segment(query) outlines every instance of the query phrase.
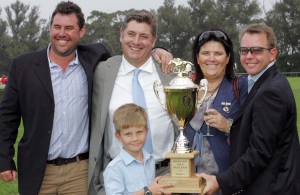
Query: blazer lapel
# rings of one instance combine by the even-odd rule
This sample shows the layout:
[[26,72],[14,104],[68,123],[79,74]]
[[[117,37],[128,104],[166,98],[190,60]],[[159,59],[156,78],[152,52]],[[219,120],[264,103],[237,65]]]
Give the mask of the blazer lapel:
[[171,73],[167,74],[162,72],[161,67],[161,65],[156,62],[152,56],[152,58],[154,63],[160,79],[163,86],[167,85],[176,75],[177,74]]
[[47,54],[47,49],[45,49],[41,51],[39,56],[34,64],[34,70],[37,76],[41,82],[51,99],[54,103],[53,91],[52,87],[52,83],[50,73],[50,69]]
[[106,102],[111,99],[112,90],[113,90],[115,82],[117,75],[119,69],[121,64],[121,60],[119,61],[117,60],[115,65],[108,64],[106,71],[105,77],[104,82],[105,80],[104,91],[106,92],[104,96],[104,101]]
[[103,101],[102,108],[102,113],[107,113],[109,108],[109,103],[111,99],[111,97],[115,82],[121,63],[122,58],[121,56],[112,57],[114,58],[114,59],[103,65],[106,66],[104,74],[103,86],[102,89],[104,90],[99,93],[103,94],[102,103]]
[[235,119],[239,119],[243,114],[249,103],[256,93],[257,91],[269,76],[270,75],[274,73],[277,69],[276,64],[275,64],[267,70],[261,76],[255,83],[247,96],[245,100],[238,113],[237,114],[237,118]]

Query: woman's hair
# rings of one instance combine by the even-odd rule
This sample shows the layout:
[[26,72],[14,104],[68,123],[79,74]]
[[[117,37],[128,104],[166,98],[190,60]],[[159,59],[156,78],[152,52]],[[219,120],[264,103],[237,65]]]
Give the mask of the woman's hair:
[[228,36],[224,31],[217,29],[210,29],[206,31],[204,31],[198,35],[195,39],[193,46],[193,55],[192,53],[193,62],[195,70],[196,78],[195,76],[194,82],[199,85],[200,80],[204,78],[203,72],[201,70],[197,60],[197,57],[202,46],[206,43],[210,41],[216,41],[222,44],[224,48],[227,55],[227,56],[230,55],[228,63],[226,66],[225,75],[228,79],[230,79],[235,76],[234,75],[234,64],[235,62],[234,57],[233,46],[232,42]]

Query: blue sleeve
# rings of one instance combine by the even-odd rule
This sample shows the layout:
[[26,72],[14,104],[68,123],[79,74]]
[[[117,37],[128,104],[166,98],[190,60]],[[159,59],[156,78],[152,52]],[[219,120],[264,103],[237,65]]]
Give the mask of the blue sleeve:
[[104,178],[104,185],[106,194],[111,195],[121,195],[125,194],[126,189],[122,172],[117,166],[111,166],[106,168],[103,174]]

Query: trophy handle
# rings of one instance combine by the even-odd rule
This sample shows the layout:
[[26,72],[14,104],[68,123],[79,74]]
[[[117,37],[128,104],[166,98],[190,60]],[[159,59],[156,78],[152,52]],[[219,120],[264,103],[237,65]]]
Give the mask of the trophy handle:
[[200,82],[200,89],[198,90],[204,90],[204,94],[202,98],[201,99],[197,101],[196,105],[196,109],[199,110],[200,106],[202,105],[203,101],[206,96],[208,89],[208,83],[207,79],[201,79]]
[[154,82],[153,86],[154,92],[156,96],[160,103],[167,112],[167,110],[166,106],[165,101],[164,103],[160,97],[159,92],[160,91],[162,91],[162,86],[161,81],[158,81],[158,80]]

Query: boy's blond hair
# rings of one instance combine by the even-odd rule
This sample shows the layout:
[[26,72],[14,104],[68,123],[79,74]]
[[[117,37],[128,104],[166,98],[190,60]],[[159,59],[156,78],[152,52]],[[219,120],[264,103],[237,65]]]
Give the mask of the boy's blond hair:
[[130,104],[125,104],[120,107],[114,112],[113,117],[113,121],[116,131],[116,133],[120,134],[121,131],[132,127],[144,127],[146,130],[148,127],[147,114],[144,108],[132,103],[128,103]]

